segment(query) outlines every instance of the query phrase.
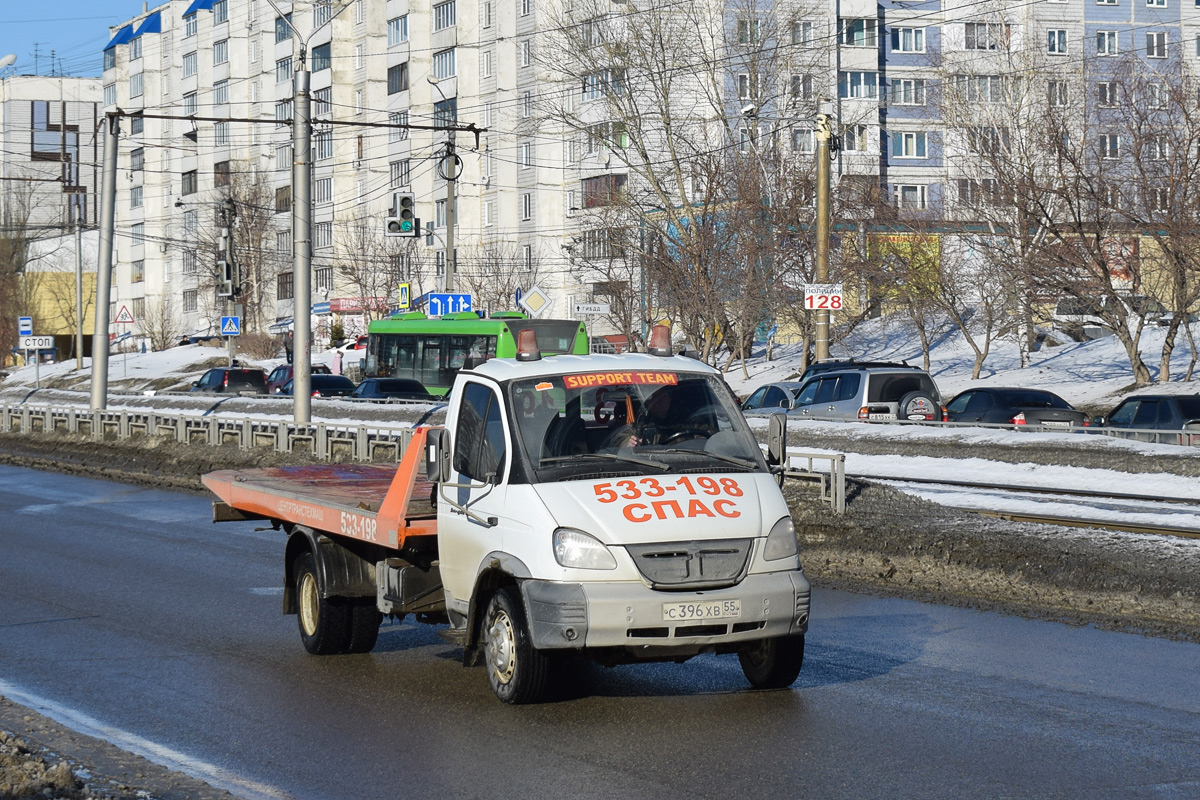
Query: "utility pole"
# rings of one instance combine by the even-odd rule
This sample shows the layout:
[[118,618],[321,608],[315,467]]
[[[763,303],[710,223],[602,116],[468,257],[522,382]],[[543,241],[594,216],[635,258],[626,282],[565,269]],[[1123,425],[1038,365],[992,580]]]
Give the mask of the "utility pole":
[[292,201],[293,213],[294,346],[293,355],[293,394],[295,423],[311,423],[311,300],[312,278],[311,228],[312,210],[310,191],[312,171],[310,87],[310,76],[306,64],[306,44],[301,44],[298,69],[294,73],[293,159]]
[[446,250],[444,292],[453,292],[455,288],[455,270],[456,266],[455,249],[456,193],[456,180],[459,169],[460,161],[455,152],[454,131],[450,130],[448,134],[446,153],[439,166],[439,171],[446,182],[447,193],[446,212]]
[[81,223],[78,205],[76,206],[75,235],[76,268],[75,283],[76,305],[76,341],[75,346],[77,366],[77,370],[82,370],[83,328],[83,318],[84,314],[82,284],[82,246]]
[[[227,273],[230,277],[228,288],[230,293],[227,299],[227,315],[232,316],[240,317],[238,299],[240,291],[240,270],[234,258],[232,225],[236,217],[236,208],[232,199],[227,198],[223,203],[221,212],[222,216],[222,248],[226,267],[222,277],[222,281]],[[227,343],[228,365],[232,367],[237,353],[237,336],[227,336]]]
[[[832,136],[829,111],[831,104],[829,100],[821,100],[822,113],[816,116],[816,151],[817,171],[816,194],[816,259],[815,282],[819,284],[829,283],[829,265],[831,200],[830,196],[831,172],[830,144]],[[819,361],[829,357],[829,333],[830,321],[828,309],[816,309],[815,359]]]
[[115,218],[117,155],[119,128],[119,115],[114,112],[108,112],[104,122],[105,127],[98,256],[96,283],[96,302],[92,360],[92,379],[90,405],[92,411],[105,410],[107,401],[108,359],[109,340],[108,336],[110,292]]

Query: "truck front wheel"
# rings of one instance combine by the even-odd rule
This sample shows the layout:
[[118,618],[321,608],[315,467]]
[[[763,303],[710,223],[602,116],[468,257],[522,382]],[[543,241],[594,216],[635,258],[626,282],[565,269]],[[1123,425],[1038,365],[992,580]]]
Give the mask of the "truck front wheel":
[[483,624],[485,659],[490,684],[496,696],[505,703],[514,704],[536,703],[543,698],[548,684],[549,670],[549,657],[532,646],[519,598],[513,588],[500,588],[493,594],[488,604]]
[[298,559],[296,570],[296,593],[298,604],[298,621],[302,642],[307,652],[314,655],[329,655],[346,653],[350,643],[353,617],[352,607],[336,598],[321,598],[314,559],[311,554],[306,553]]
[[801,672],[804,650],[804,635],[799,635],[761,640],[752,649],[739,652],[739,659],[744,675],[751,684],[757,689],[774,689],[785,688],[793,684]]

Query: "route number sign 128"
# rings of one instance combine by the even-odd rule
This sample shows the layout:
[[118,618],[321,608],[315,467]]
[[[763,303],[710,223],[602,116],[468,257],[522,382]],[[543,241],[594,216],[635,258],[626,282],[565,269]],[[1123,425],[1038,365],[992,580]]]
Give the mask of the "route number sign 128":
[[811,310],[841,310],[843,306],[843,284],[805,284],[805,308]]

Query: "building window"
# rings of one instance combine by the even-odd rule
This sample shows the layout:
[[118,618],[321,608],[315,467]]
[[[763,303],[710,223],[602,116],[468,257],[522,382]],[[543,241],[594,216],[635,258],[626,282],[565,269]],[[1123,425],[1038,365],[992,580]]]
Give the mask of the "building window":
[[581,180],[581,187],[583,194],[584,208],[595,208],[611,205],[617,201],[626,182],[627,176],[622,174],[618,175],[610,174]]
[[838,41],[845,46],[860,47],[875,47],[877,43],[877,20],[873,18],[839,20],[839,34]]
[[277,300],[286,300],[293,299],[294,295],[294,277],[292,272],[286,272],[277,275]]
[[283,123],[292,118],[292,99],[277,101],[275,104],[275,119],[279,122]]
[[194,210],[186,210],[183,215],[184,223],[184,230],[186,234],[193,236],[198,232],[198,213]]
[[925,158],[927,154],[926,145],[926,134],[922,132],[918,133],[906,133],[891,133],[891,156],[898,158]]
[[485,227],[492,227],[495,223],[495,200],[485,200],[483,207],[483,223]]
[[188,275],[195,275],[198,269],[197,250],[189,249],[183,250],[183,274]]
[[1116,31],[1098,31],[1096,35],[1096,41],[1097,55],[1110,56],[1118,55],[1118,36]]
[[185,312],[196,312],[198,309],[198,291],[194,289],[190,289],[182,291],[182,310]]
[[927,208],[927,187],[923,185],[894,185],[893,192],[895,206],[900,209],[907,210],[922,210]]
[[141,112],[138,112],[131,115],[130,120],[130,127],[132,135],[142,134],[144,130],[144,118]]
[[526,169],[532,167],[532,144],[528,142],[519,143],[519,164],[522,169]]
[[867,127],[864,125],[850,125],[843,129],[842,136],[842,148],[847,152],[867,152]]
[[492,10],[492,2],[485,2],[482,4],[483,8],[483,28],[489,28],[493,25]]
[[519,269],[524,272],[531,272],[533,268],[533,250],[531,245],[521,245],[521,255],[519,265]]
[[331,110],[332,87],[327,87],[312,92],[312,113],[318,115],[328,115]]
[[[493,75],[493,63],[494,55],[492,51],[486,51],[481,54],[480,63],[480,76],[487,79]],[[1198,37],[1198,52],[1200,52],[1200,37]]]
[[291,170],[292,165],[292,149],[290,144],[280,145],[275,147],[274,160],[274,170],[279,171]]
[[284,83],[292,79],[293,71],[293,59],[289,56],[276,61],[275,70],[275,77],[276,83]]
[[1050,106],[1057,107],[1066,107],[1068,104],[1068,84],[1066,81],[1052,80],[1048,82],[1048,99]]
[[249,41],[249,52],[248,59],[251,64],[259,64],[261,47],[260,40],[257,36],[252,36]]
[[181,193],[186,196],[198,192],[198,172],[194,170],[183,172],[182,177]]
[[282,231],[276,233],[276,252],[282,255],[290,256],[292,252],[292,237],[290,231]]
[[519,0],[519,12],[521,17],[527,16],[531,13],[532,7],[532,0]]
[[792,148],[795,152],[803,154],[811,154],[815,152],[816,147],[815,132],[810,129],[792,129]]
[[312,147],[314,155],[314,159],[318,161],[332,158],[333,154],[333,136],[332,131],[318,131],[312,135]]
[[532,92],[527,90],[522,93],[521,100],[522,118],[531,118],[533,111],[533,107]]
[[521,193],[519,200],[520,216],[521,221],[528,221],[532,219],[533,213],[533,196],[531,192]]
[[1120,136],[1116,134],[1102,134],[1100,137],[1100,154],[1103,159],[1116,159],[1120,158]]
[[454,0],[442,3],[433,6],[434,25],[433,30],[439,31],[456,25],[456,5]]
[[213,47],[213,65],[223,64],[228,62],[228,40],[225,39],[214,42]]
[[1010,150],[1010,136],[1007,128],[985,127],[974,127],[966,129],[966,140],[967,148],[971,153],[985,155],[995,153],[1004,153]]
[[451,125],[457,123],[457,98],[448,98],[448,99],[434,103],[434,119],[435,125]]
[[[314,73],[329,69],[331,66],[331,43],[326,43],[312,48],[312,70]],[[288,59],[289,64],[287,69],[289,78],[291,74],[290,58]],[[276,81],[280,82],[280,76],[277,68]]]
[[446,224],[446,200],[440,199],[435,201],[435,216],[434,223],[436,228],[443,228]]
[[291,38],[291,28],[292,14],[288,13],[285,17],[277,17],[275,20],[274,31],[275,35],[274,39],[276,44],[287,41]]
[[405,91],[409,88],[408,63],[407,62],[390,67],[387,72],[387,89],[389,95]]
[[213,166],[214,182],[214,186],[221,187],[230,185],[231,181],[231,163],[228,159],[224,161],[215,162]]
[[839,98],[878,98],[878,74],[874,72],[839,72]]
[[1068,55],[1067,40],[1067,31],[1064,29],[1055,29],[1047,31],[1047,53],[1053,55]]
[[965,23],[964,38],[966,50],[994,50],[1007,49],[1010,35],[1010,25],[998,23]]
[[229,129],[230,123],[226,121],[214,122],[214,144],[220,146],[228,146],[230,142],[230,138]]
[[198,60],[197,53],[193,51],[184,55],[182,61],[182,76],[185,78],[195,76],[198,70]]
[[[409,115],[408,111],[389,113],[389,124],[392,126],[407,126],[409,123]],[[407,139],[409,132],[406,127],[391,127],[389,130],[389,142],[395,142]]]
[[1165,160],[1170,158],[1170,152],[1171,148],[1170,143],[1166,137],[1162,135],[1151,135],[1147,141],[1147,155],[1150,160]]
[[894,79],[891,86],[891,101],[893,105],[924,106],[926,101],[925,79]]
[[213,101],[214,105],[224,105],[229,103],[229,81],[226,79],[214,82],[213,88]]
[[314,181],[314,202],[317,204],[328,204],[332,202],[332,178],[320,178]]
[[115,47],[104,51],[103,56],[103,71],[107,71],[116,67],[116,54]]
[[1097,98],[1098,104],[1102,107],[1114,107],[1118,105],[1118,97],[1119,87],[1117,83],[1113,81],[1107,81],[1097,83]]
[[434,53],[433,58],[433,74],[435,79],[444,79],[456,76],[456,66],[455,49],[452,48]]
[[396,188],[407,186],[411,183],[411,168],[409,159],[403,159],[390,162],[390,183],[391,187]]
[[811,100],[814,96],[814,78],[810,75],[791,75],[790,82],[791,90],[791,94],[793,101],[806,100]]
[[195,116],[198,112],[198,96],[196,92],[184,93],[183,100],[183,112],[185,116]]
[[408,16],[405,15],[389,20],[387,32],[387,43],[389,47],[395,46],[408,41]]
[[319,248],[325,248],[332,247],[333,243],[333,223],[329,221],[315,223],[313,227],[314,247]]
[[212,7],[214,25],[226,22],[228,21],[228,5],[227,0],[216,0]]
[[354,51],[354,69],[361,70],[366,67],[366,44],[355,44]]
[[1165,84],[1157,83],[1151,83],[1147,85],[1147,99],[1149,107],[1153,109],[1162,109],[1167,107],[1170,94],[1169,88]]
[[1156,212],[1168,212],[1170,205],[1170,192],[1168,188],[1158,187],[1153,189],[1152,202],[1152,210]]
[[527,39],[520,42],[520,67],[527,67],[531,66],[533,62],[532,49],[532,41]]
[[760,40],[760,20],[751,18],[737,20],[737,38],[739,44],[744,45],[757,44]]
[[332,17],[332,4],[331,0],[314,0],[313,5],[313,26],[314,30],[328,22]]
[[194,13],[184,18],[185,28],[184,37],[189,38],[195,36],[198,30],[198,20],[197,15]]
[[138,74],[131,75],[129,80],[130,88],[130,97],[133,98],[142,96],[144,83],[142,73],[136,73]]
[[1151,32],[1146,34],[1146,51],[1147,57],[1154,58],[1166,58],[1167,54],[1167,34],[1164,32]]
[[117,101],[117,88],[115,83],[107,84],[103,87],[103,102],[106,107],[115,105]]
[[130,208],[141,208],[143,204],[143,186],[136,186],[131,188],[130,197]]
[[136,223],[131,226],[131,237],[133,245],[140,245],[144,243],[145,239],[145,227],[144,223]]
[[275,196],[275,211],[278,213],[286,212],[291,210],[291,185],[276,187]]
[[1166,0],[1146,0],[1146,7],[1166,7],[1167,5]]
[[144,148],[136,148],[130,152],[130,170],[134,172],[141,172],[144,168]]
[[814,23],[810,21],[792,21],[791,26],[791,44],[795,46],[807,47],[812,45],[814,38]]
[[891,34],[891,44],[893,52],[906,53],[925,53],[925,28],[893,28]]
[[333,267],[323,267],[315,269],[315,279],[314,284],[318,291],[322,290],[327,291],[332,291],[333,285]]

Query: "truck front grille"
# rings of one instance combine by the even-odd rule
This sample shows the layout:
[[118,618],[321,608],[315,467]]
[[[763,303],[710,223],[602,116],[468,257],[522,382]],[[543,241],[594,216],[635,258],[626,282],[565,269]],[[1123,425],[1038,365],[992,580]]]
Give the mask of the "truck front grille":
[[747,567],[752,540],[744,539],[715,540],[717,541],[660,543],[626,546],[643,578],[656,590],[692,590],[702,588],[719,588],[734,585],[741,580]]

